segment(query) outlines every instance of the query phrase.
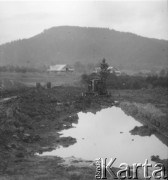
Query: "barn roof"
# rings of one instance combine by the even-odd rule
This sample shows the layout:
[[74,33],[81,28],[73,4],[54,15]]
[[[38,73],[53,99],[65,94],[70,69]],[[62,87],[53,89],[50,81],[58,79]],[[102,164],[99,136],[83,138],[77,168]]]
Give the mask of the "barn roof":
[[60,71],[67,67],[67,64],[59,64],[51,66],[50,65],[49,71]]

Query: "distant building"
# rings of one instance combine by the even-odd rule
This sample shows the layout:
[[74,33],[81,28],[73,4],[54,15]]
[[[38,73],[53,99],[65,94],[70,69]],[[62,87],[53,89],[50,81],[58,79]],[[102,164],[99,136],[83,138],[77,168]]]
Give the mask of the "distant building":
[[48,70],[46,71],[51,72],[73,72],[74,70],[72,67],[66,64],[58,64],[56,65],[50,66]]
[[118,76],[122,75],[121,74],[121,70],[120,72],[117,68],[110,66],[109,68],[108,66],[108,71],[109,69],[110,73],[114,73]]
[[[121,70],[120,72],[117,68],[110,66],[109,65],[108,70],[110,73],[114,73],[117,75],[115,76],[120,76],[121,74]],[[92,72],[97,73],[98,73],[102,70],[101,69],[100,67],[96,67],[94,71]]]

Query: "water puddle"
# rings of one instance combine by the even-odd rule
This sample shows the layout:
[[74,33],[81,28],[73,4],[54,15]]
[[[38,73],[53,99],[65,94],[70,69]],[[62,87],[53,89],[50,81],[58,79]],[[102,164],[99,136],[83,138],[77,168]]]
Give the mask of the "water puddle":
[[63,137],[70,136],[77,139],[77,143],[66,148],[61,147],[57,149],[50,152],[46,152],[41,155],[53,155],[63,157],[69,157],[74,156],[78,158],[82,158],[88,160],[94,160],[101,157],[104,158],[117,158],[115,165],[116,166],[123,162],[128,164],[137,163],[144,163],[146,159],[150,160],[151,155],[159,155],[162,160],[168,157],[168,152],[167,146],[160,141],[155,135],[142,137],[137,135],[132,135],[128,132],[136,126],[143,125],[131,117],[126,115],[120,108],[116,107],[104,109],[95,114],[91,113],[78,113],[79,119],[77,124],[73,124],[74,128],[69,129],[61,131]]

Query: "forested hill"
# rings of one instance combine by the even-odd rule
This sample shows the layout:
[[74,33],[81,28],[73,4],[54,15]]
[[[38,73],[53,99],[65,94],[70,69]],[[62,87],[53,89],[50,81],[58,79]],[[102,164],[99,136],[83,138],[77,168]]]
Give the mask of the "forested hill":
[[116,66],[132,69],[150,69],[167,66],[168,62],[168,41],[148,38],[142,37],[134,34],[121,32],[116,31],[105,28],[91,28],[81,27],[61,26],[59,27],[55,27],[45,30],[41,33],[31,38],[15,41],[1,45],[0,48],[0,66],[7,65],[16,65],[23,66],[36,67],[44,65],[49,65],[59,63],[63,63],[74,64],[75,62],[88,63],[95,63],[99,61],[104,57],[108,60],[109,64]]

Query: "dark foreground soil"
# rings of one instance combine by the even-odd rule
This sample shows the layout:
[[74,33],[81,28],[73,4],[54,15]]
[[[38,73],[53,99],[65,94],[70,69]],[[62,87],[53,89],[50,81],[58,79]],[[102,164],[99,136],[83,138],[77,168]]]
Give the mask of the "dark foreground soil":
[[0,180],[72,180],[90,180],[95,179],[95,165],[91,162],[86,162],[90,165],[80,166],[77,160],[74,160],[72,164],[68,165],[62,164],[64,160],[59,157],[41,157],[36,154],[41,154],[46,151],[51,151],[61,145],[67,147],[75,143],[76,139],[69,137],[60,137],[60,130],[71,128],[73,123],[78,123],[78,118],[77,113],[81,111],[86,112],[91,111],[93,113],[102,109],[113,105],[114,101],[119,101],[119,106],[121,106],[124,101],[127,105],[130,103],[145,104],[150,103],[167,116],[167,101],[164,99],[167,98],[167,92],[163,89],[159,95],[158,90],[140,90],[136,91],[120,90],[111,91],[111,96],[95,96],[91,95],[85,96],[83,95],[85,91],[84,89],[77,87],[65,87],[61,86],[50,89],[38,88],[40,89],[33,88],[29,88],[18,94],[12,93],[12,96],[17,95],[17,97],[0,103],[0,176]]
[[84,89],[73,87],[54,87],[56,88],[49,89],[39,88],[41,89],[31,88],[21,93],[15,98],[5,101],[0,102],[0,155],[0,179],[14,179],[18,180],[27,179],[31,180],[38,179],[45,179],[49,180],[56,179],[94,179],[95,167],[94,165],[90,166],[78,167],[71,165],[70,166],[60,165],[59,163],[63,161],[60,157],[41,157],[37,155],[46,151],[50,151],[61,145],[67,147],[75,143],[76,139],[69,137],[60,137],[59,131],[72,127],[72,123],[78,123],[78,118],[77,113],[81,111],[90,111],[95,112],[99,110],[103,107],[108,107],[113,105],[113,101],[112,98],[103,96],[101,97],[87,96],[83,96]]

